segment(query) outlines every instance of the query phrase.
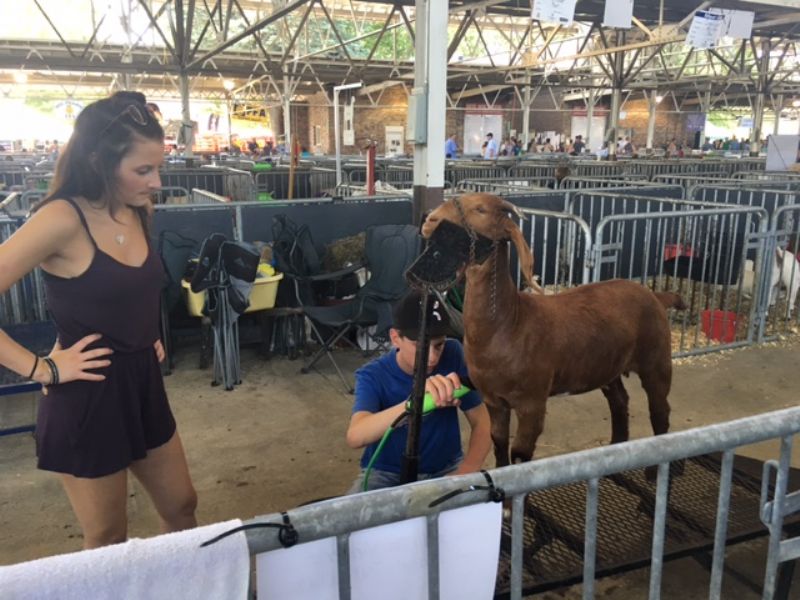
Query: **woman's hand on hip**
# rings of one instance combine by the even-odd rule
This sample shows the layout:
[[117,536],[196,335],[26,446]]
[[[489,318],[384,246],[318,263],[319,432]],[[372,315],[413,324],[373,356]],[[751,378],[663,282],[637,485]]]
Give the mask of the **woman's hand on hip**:
[[159,338],[154,344],[154,348],[156,353],[157,359],[159,363],[163,362],[165,360],[166,356],[164,348],[162,341]]
[[[49,357],[55,364],[58,371],[58,383],[64,383],[77,380],[100,381],[106,379],[104,374],[89,372],[93,370],[107,367],[112,363],[107,357],[113,353],[112,349],[103,347],[86,350],[87,346],[102,338],[101,334],[92,334],[85,337],[66,349],[53,350]],[[52,383],[52,373],[45,362],[41,361],[34,379],[46,385]]]

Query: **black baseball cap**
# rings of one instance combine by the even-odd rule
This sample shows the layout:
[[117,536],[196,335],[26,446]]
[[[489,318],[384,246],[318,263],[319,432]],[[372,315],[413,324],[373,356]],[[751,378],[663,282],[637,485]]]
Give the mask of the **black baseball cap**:
[[[406,295],[394,306],[393,315],[393,327],[399,331],[402,336],[415,341],[419,335],[421,297],[421,293],[417,291],[411,291]],[[451,333],[450,321],[447,312],[439,299],[431,295],[428,302],[427,323],[427,331],[430,338],[445,336]]]

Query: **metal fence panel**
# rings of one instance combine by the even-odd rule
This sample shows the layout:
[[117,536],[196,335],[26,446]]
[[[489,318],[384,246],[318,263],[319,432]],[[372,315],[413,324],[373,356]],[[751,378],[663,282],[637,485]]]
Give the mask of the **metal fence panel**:
[[[332,193],[336,186],[336,170],[316,169],[308,170],[295,170],[294,175],[293,197],[297,199],[304,198],[316,198]],[[289,169],[281,167],[266,171],[256,172],[255,177],[256,199],[261,200],[289,199]]]
[[[516,600],[547,575],[547,563],[541,563],[541,548],[569,542],[568,552],[584,557],[584,598],[593,598],[591,576],[610,569],[608,564],[599,565],[595,546],[613,544],[615,549],[624,551],[633,541],[628,535],[632,523],[609,523],[608,515],[593,509],[608,507],[603,498],[610,488],[630,487],[633,514],[652,528],[650,599],[660,598],[660,569],[667,540],[681,540],[684,547],[692,534],[686,523],[693,516],[676,511],[676,497],[689,493],[683,482],[697,473],[705,475],[703,492],[718,496],[715,520],[719,525],[737,517],[730,512],[731,487],[729,481],[735,448],[776,438],[782,441],[779,461],[768,461],[760,499],[756,482],[737,474],[737,498],[747,493],[747,505],[739,504],[751,519],[759,510],[770,531],[769,557],[765,571],[765,598],[771,598],[776,586],[778,564],[791,555],[782,539],[784,522],[798,502],[787,492],[792,437],[800,431],[800,408],[790,408],[749,418],[551,457],[487,471],[492,483],[513,501],[510,521],[505,522],[496,592]],[[439,512],[490,501],[485,478],[480,472],[461,476],[442,478],[333,499],[274,514],[261,516],[246,522],[248,543],[251,555],[283,548],[278,524],[290,522],[302,544],[336,536],[343,538],[352,532],[425,516],[431,526]],[[573,533],[566,528],[571,524],[555,522],[556,535],[546,535],[548,517],[526,498],[569,487],[587,482],[586,492],[577,491],[584,503],[585,526]],[[712,598],[719,587],[724,566],[726,531],[712,523],[710,528],[697,524],[714,541],[712,578],[709,587]],[[655,487],[638,477],[623,476],[624,472],[657,465],[659,470]],[[669,464],[693,457],[698,459],[685,462],[688,473],[671,479]],[[724,453],[718,473],[709,476],[707,455]],[[611,535],[599,536],[597,526],[611,528]],[[437,556],[427,554],[429,574]],[[776,473],[776,485],[769,485],[772,473]],[[339,551],[339,562],[348,555]],[[447,502],[434,503],[447,495]]]
[[339,200],[327,199],[323,200],[246,204],[235,206],[239,215],[238,220],[241,225],[241,239],[245,241],[272,241],[272,227],[273,217],[283,213],[296,223],[309,225],[315,245],[323,246],[335,240],[365,231],[368,226],[386,224],[411,224],[413,208],[411,200],[405,197],[386,198],[360,197],[349,200]]
[[[760,320],[758,293],[747,295],[744,288],[746,257],[751,250],[756,257],[755,264],[759,265],[767,232],[768,216],[763,209],[746,207],[717,209],[703,207],[699,209],[660,213],[614,214],[603,217],[594,230],[593,267],[593,281],[615,278],[634,279],[657,291],[671,291],[680,294],[689,309],[673,316],[673,349],[676,356],[705,352],[755,342]],[[754,274],[753,289],[758,290],[766,274],[758,267]]]
[[[763,329],[759,339],[773,339],[777,336],[795,331],[800,322],[800,311],[797,307],[800,284],[800,205],[779,206],[772,216],[769,235],[766,241],[762,270],[765,275],[763,279],[764,289],[760,298],[764,316],[761,322]],[[777,254],[778,248],[786,252],[782,257]]]

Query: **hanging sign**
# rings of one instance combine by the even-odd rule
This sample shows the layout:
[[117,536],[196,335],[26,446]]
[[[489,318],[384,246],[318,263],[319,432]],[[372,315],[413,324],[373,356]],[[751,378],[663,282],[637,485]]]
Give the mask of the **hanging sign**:
[[724,16],[710,11],[697,11],[694,16],[689,32],[686,38],[686,43],[696,49],[707,49],[713,47],[722,35],[724,22]]
[[729,37],[737,39],[748,39],[751,37],[755,13],[751,11],[746,11],[723,9],[716,9],[708,9],[712,14],[721,14],[724,20],[720,34],[721,37]]
[[352,97],[350,102],[345,104],[344,109],[344,119],[343,140],[343,144],[351,146],[355,144],[354,125],[354,106],[355,98]]
[[66,100],[57,103],[55,106],[56,112],[68,120],[75,120],[78,114],[82,111],[83,107],[81,103],[71,100]]
[[606,0],[605,5],[604,17],[602,25],[605,27],[610,27],[628,29],[632,28],[633,6],[634,0]]
[[557,23],[561,25],[571,25],[573,21],[574,17],[577,0],[535,0],[532,10],[532,18],[542,22],[553,23]]

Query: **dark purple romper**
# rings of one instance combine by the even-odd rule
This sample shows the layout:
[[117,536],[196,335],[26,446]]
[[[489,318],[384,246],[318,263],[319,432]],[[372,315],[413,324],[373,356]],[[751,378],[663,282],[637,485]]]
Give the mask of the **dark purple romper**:
[[84,273],[74,278],[63,278],[44,272],[47,305],[56,327],[62,348],[68,348],[88,334],[100,333],[103,337],[89,347],[109,347],[113,349],[110,366],[99,371],[107,377],[102,382],[74,381],[49,387],[39,406],[36,435],[39,468],[89,478],[105,476],[127,468],[132,461],[144,458],[148,450],[166,443],[174,434],[176,427],[167,399],[154,345],[159,336],[159,302],[164,273],[160,259],[151,247],[141,268],[124,265],[99,249],[90,232],[83,213],[74,201],[67,200],[77,211],[95,250],[91,264]]

